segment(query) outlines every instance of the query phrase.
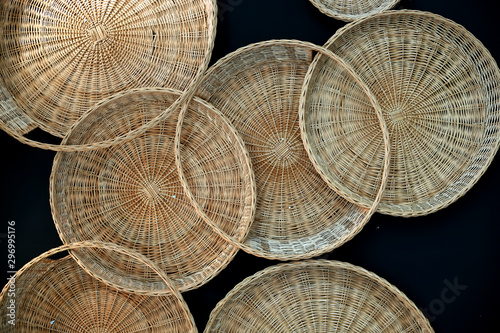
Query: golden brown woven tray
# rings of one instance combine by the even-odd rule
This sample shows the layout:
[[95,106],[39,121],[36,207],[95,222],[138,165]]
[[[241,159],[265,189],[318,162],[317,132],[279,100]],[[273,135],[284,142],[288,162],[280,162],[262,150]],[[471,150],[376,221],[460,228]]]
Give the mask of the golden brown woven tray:
[[401,0],[310,0],[312,4],[318,8],[323,13],[334,18],[344,21],[354,21],[363,18],[367,16],[385,11],[394,7]]

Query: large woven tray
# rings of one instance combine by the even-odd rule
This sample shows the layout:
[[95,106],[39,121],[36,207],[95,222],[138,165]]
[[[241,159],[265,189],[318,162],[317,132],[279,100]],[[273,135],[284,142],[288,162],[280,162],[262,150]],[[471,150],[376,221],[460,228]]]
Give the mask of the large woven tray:
[[[86,240],[97,240],[119,244],[135,250],[147,256],[167,273],[182,292],[204,284],[226,266],[238,249],[218,236],[197,213],[185,195],[176,169],[174,142],[178,109],[164,121],[136,139],[104,149],[81,152],[61,152],[56,155],[51,176],[51,207],[58,232],[64,243]],[[207,218],[238,240],[244,238],[253,219],[255,207],[255,185],[249,158],[242,142],[234,129],[216,109],[199,99],[194,99],[187,110],[180,152],[185,162],[184,173],[190,184],[197,202],[207,211]],[[64,140],[63,144],[81,144],[103,140],[120,135],[146,123],[169,107],[182,93],[171,90],[143,88],[121,93],[102,102],[76,124]],[[147,277],[141,269],[112,254],[91,250],[74,255],[84,268],[118,286],[128,286],[132,289],[148,291],[159,289],[158,282]],[[116,273],[118,269],[127,271],[126,277]]]
[[[463,27],[438,15],[415,11],[393,11],[375,15],[350,24],[340,30],[324,45],[352,66],[380,103],[390,133],[391,147],[391,159],[388,183],[378,210],[383,213],[401,216],[412,216],[428,214],[449,205],[469,190],[486,170],[498,149],[500,141],[500,72],[493,58],[483,45]],[[301,109],[303,115],[302,130],[316,167],[325,171],[328,183],[347,199],[366,207],[370,206],[377,190],[361,182],[357,172],[358,168],[369,168],[375,174],[380,173],[383,146],[377,119],[372,115],[356,109],[340,112],[331,103],[336,102],[332,86],[337,81],[329,72],[329,60],[321,54],[312,64],[308,73],[308,84],[304,90]],[[340,145],[342,136],[358,142],[353,153],[371,156],[364,165],[353,164],[349,154],[333,153]],[[363,126],[353,126],[361,116],[365,119]],[[337,122],[347,129],[342,132],[331,122]],[[324,145],[326,139],[331,145]]]
[[102,99],[126,89],[142,87],[164,87],[182,90],[186,89],[196,76],[206,69],[212,51],[215,35],[216,5],[215,0],[166,0],[154,1],[144,0],[92,1],[40,0],[1,1],[0,7],[1,33],[0,44],[0,73],[2,84],[0,88],[0,127],[10,133],[26,133],[36,126],[58,137],[63,137],[80,116]]
[[[0,331],[5,332],[126,332],[197,332],[193,318],[183,298],[172,286],[168,277],[149,261],[132,251],[115,245],[96,242],[72,243],[71,244],[50,250],[29,262],[5,285],[0,296]],[[98,248],[102,250],[122,253],[131,261],[149,268],[153,274],[157,274],[169,287],[169,295],[160,296],[131,294],[114,288],[90,276],[69,256],[59,259],[50,259],[50,257],[66,250],[78,251],[87,248]]]
[[402,292],[382,278],[362,268],[346,263],[336,261],[316,260],[271,266],[247,278],[236,286],[217,305],[211,314],[204,332],[316,332],[321,333],[338,332],[433,332],[432,327],[418,308]]
[[[312,257],[329,251],[341,245],[360,231],[375,209],[378,199],[374,198],[370,209],[364,209],[345,200],[327,186],[310,161],[304,148],[300,135],[298,108],[301,90],[305,75],[313,57],[312,52],[322,48],[309,43],[286,40],[272,40],[243,47],[221,59],[207,71],[197,94],[215,106],[230,120],[241,135],[249,152],[256,177],[257,191],[256,217],[245,243],[239,245],[250,253],[272,259],[286,260]],[[334,57],[333,65],[339,74],[339,88],[347,95],[366,94],[362,85],[340,59]],[[376,101],[364,109],[377,117]],[[379,177],[375,185],[382,192],[384,181]],[[339,102],[338,108],[344,107],[343,102]],[[384,124],[379,124],[379,130]]]
[[373,14],[385,11],[394,7],[400,0],[310,0],[314,6],[315,6],[323,13],[334,18],[345,21],[352,21],[360,19]]

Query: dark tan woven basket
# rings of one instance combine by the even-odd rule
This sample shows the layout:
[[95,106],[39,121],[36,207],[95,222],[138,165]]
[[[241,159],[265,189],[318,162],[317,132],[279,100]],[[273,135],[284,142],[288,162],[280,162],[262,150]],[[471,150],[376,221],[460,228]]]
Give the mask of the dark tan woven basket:
[[[193,318],[184,300],[165,274],[149,260],[135,252],[115,245],[97,242],[83,242],[70,244],[53,249],[32,260],[16,273],[13,279],[8,282],[0,295],[0,331],[5,332],[159,332],[197,332]],[[169,290],[169,294],[164,296],[131,294],[114,288],[90,276],[69,256],[56,260],[48,259],[53,255],[67,250],[78,251],[86,248],[97,248],[107,251],[118,252],[128,257],[129,261],[142,265],[161,278]],[[10,313],[15,315],[15,319],[11,319]]]
[[320,333],[335,332],[433,332],[432,328],[419,309],[400,291],[385,280],[366,270],[343,262],[318,260],[272,266],[242,281],[221,300],[212,312],[204,332],[316,332]]
[[[135,250],[147,256],[167,273],[181,291],[193,289],[205,283],[226,266],[235,255],[237,248],[218,236],[197,213],[183,191],[176,167],[174,141],[179,110],[176,110],[164,121],[136,139],[104,149],[81,152],[61,152],[56,155],[51,176],[51,205],[56,226],[62,240],[66,243],[85,240],[97,240],[116,243]],[[195,98],[189,105],[180,153],[185,160],[184,171],[197,201],[208,213],[208,218],[234,238],[243,240],[254,217],[255,205],[255,182],[248,155],[242,142],[234,129],[221,114],[210,105]],[[146,123],[169,107],[182,94],[173,90],[144,88],[118,94],[100,103],[71,129],[63,143],[71,145],[99,141],[118,136]],[[146,278],[140,283],[144,273],[140,268],[126,263],[121,257],[89,250],[74,256],[88,271],[105,277],[109,283],[119,286],[130,285],[132,289],[149,291],[157,289],[157,281]],[[127,266],[127,276],[118,277],[115,270],[120,266]]]
[[385,11],[394,7],[401,0],[310,0],[314,6],[315,6],[323,13],[334,18],[345,21],[354,21],[376,13],[379,13]]
[[[482,44],[463,27],[438,15],[415,11],[392,11],[372,16],[350,24],[341,29],[327,42],[326,47],[336,53],[353,67],[380,103],[390,133],[391,145],[391,159],[388,183],[378,209],[382,213],[400,216],[412,216],[428,214],[449,205],[468,191],[477,181],[492,161],[500,143],[500,71],[495,61]],[[377,118],[356,107],[341,113],[335,108],[339,94],[335,93],[336,77],[329,73],[330,60],[321,55],[314,62],[309,71],[301,107],[303,136],[317,167],[323,171],[329,184],[347,199],[366,207],[370,206],[378,188],[362,181],[359,173],[369,168],[374,176],[381,173],[383,143]],[[352,163],[352,157],[360,154],[367,156],[363,165]],[[356,143],[352,150],[346,151],[341,145],[346,139]],[[360,105],[369,103],[365,96],[360,96]]]
[[[80,116],[102,99],[127,89],[143,87],[163,87],[183,90],[206,69],[212,52],[215,35],[216,0],[162,0],[153,2],[146,0],[120,0],[111,2],[99,0],[68,2],[64,0],[3,1],[0,5],[1,34],[0,43],[0,127],[23,142],[39,146],[21,135],[37,127],[62,138]],[[40,148],[51,148],[47,144]]]
[[[321,51],[321,47],[305,42],[285,40],[271,40],[242,48],[226,56],[209,69],[204,78],[197,95],[211,103],[229,119],[241,135],[250,154],[257,184],[256,218],[244,243],[237,243],[242,249],[253,254],[271,259],[287,260],[312,257],[327,252],[341,245],[359,232],[375,210],[378,198],[373,199],[371,209],[365,209],[350,203],[331,190],[315,170],[306,153],[300,135],[298,107],[302,84],[315,50]],[[369,93],[348,67],[334,55],[329,54],[334,60],[339,76],[339,83],[345,94],[365,94],[370,101]],[[373,99],[367,111],[377,117],[377,103]],[[379,178],[378,188],[381,194],[385,181]],[[190,181],[184,181],[188,194],[192,185]],[[384,123],[378,125],[384,132]],[[181,176],[184,163],[181,158]]]

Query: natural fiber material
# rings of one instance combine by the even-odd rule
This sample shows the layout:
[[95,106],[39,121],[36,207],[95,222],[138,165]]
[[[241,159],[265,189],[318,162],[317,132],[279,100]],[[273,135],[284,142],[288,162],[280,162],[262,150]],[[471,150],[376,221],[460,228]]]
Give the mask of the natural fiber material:
[[[64,250],[73,250],[91,247],[106,250],[119,249],[125,256],[133,252],[115,245],[98,243],[79,243],[54,249],[33,260],[16,273],[14,279],[5,286],[0,296],[0,331],[5,332],[99,332],[197,332],[191,313],[181,295],[173,289],[166,296],[138,295],[121,291],[93,278],[87,273],[69,256],[56,260],[48,259],[48,257]],[[8,306],[13,298],[15,302],[15,325],[8,323],[10,319]],[[15,284],[15,297],[9,294],[11,282]],[[137,260],[137,253],[128,259]]]
[[345,21],[353,21],[373,14],[382,12],[392,8],[400,1],[398,0],[310,0],[314,6],[315,6],[323,13],[334,18]]
[[[391,159],[388,184],[379,207],[379,212],[400,216],[411,216],[428,214],[449,205],[469,190],[486,170],[498,149],[500,141],[500,72],[496,63],[484,46],[462,26],[435,14],[413,11],[393,11],[380,14],[349,24],[337,32],[325,45],[353,67],[380,103],[390,133],[391,145]],[[308,73],[308,81],[302,101],[303,122],[302,129],[316,165],[326,170],[330,185],[346,198],[365,207],[371,206],[377,187],[364,180],[364,170],[369,169],[375,175],[380,173],[383,146],[377,119],[360,107],[368,102],[364,96],[359,97],[359,107],[347,108],[341,112],[336,108],[337,98],[343,95],[336,93],[337,75],[330,73],[330,60],[321,55],[315,60]],[[352,163],[352,156],[367,156],[363,164]],[[348,150],[341,145],[347,140],[355,144]]]
[[374,274],[363,269],[343,262],[318,260],[272,266],[246,279],[235,287],[216,307],[212,312],[204,332],[316,332],[321,333],[340,332],[434,332],[429,323],[418,309],[403,293],[383,279]]
[[92,1],[40,0],[1,1],[0,14],[2,26],[0,42],[0,74],[9,98],[5,103],[16,105],[16,108],[2,106],[0,113],[1,125],[25,133],[35,125],[56,136],[63,137],[74,122],[97,102],[117,92],[136,87],[167,87],[181,90],[185,89],[198,73],[205,70],[212,51],[215,34],[216,6],[215,0],[162,0],[154,1],[142,0]]
[[[350,203],[328,187],[310,161],[304,148],[300,135],[298,107],[304,77],[312,60],[312,53],[317,47],[311,44],[297,41],[274,40],[250,45],[234,52],[219,61],[209,69],[197,94],[218,108],[234,125],[241,135],[250,154],[257,184],[257,196],[256,217],[245,243],[240,245],[246,251],[267,258],[285,260],[312,257],[329,251],[339,246],[359,232],[373,212]],[[362,88],[342,62],[333,64],[341,75],[341,89],[346,94],[364,94]],[[376,119],[377,114],[373,105],[370,111]],[[379,179],[378,188],[382,186],[382,179]],[[371,202],[375,207],[377,199]]]
[[[58,153],[55,158],[51,178],[51,204],[57,229],[61,238],[65,243],[83,240],[98,240],[115,243],[134,249],[148,257],[170,276],[182,292],[204,284],[226,266],[238,249],[219,237],[200,217],[184,194],[176,168],[174,146],[178,109],[162,123],[135,139],[109,148],[84,152]],[[210,105],[195,98],[189,105],[182,140],[181,154],[185,162],[185,175],[189,181],[197,202],[208,212],[208,218],[233,237],[240,240],[244,238],[253,219],[255,207],[255,184],[248,154],[234,128]],[[163,111],[180,96],[180,92],[163,89],[138,89],[116,95],[98,105],[75,125],[64,140],[63,144],[79,144],[104,140],[120,135],[146,123]],[[75,256],[89,272],[106,277],[109,282],[119,286],[128,285],[139,290],[157,290],[157,282],[144,275],[143,271],[120,257],[92,250]],[[127,273],[123,277],[117,271]]]

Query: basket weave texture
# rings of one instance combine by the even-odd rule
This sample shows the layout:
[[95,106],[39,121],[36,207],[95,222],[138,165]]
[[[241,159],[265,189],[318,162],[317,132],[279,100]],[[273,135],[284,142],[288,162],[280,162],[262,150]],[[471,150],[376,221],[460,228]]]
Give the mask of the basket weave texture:
[[[226,266],[236,253],[237,248],[219,237],[197,213],[185,195],[176,169],[174,144],[178,110],[164,121],[136,139],[104,149],[81,152],[61,152],[56,155],[51,176],[51,205],[56,226],[62,240],[66,243],[85,240],[97,240],[116,243],[135,250],[149,258],[170,276],[179,290],[186,291],[204,284]],[[248,155],[241,140],[234,129],[217,110],[199,99],[193,99],[187,110],[180,152],[183,158],[185,175],[197,201],[207,213],[209,219],[233,237],[241,241],[246,235],[255,212],[255,182]],[[75,125],[64,140],[64,144],[79,144],[104,140],[123,134],[146,123],[163,111],[180,96],[180,92],[167,89],[142,88],[118,94],[99,104]],[[74,255],[84,268],[112,284],[140,291],[159,290],[158,279],[143,272],[141,268],[130,264],[120,256],[91,249]]]
[[385,11],[394,7],[401,0],[310,0],[314,6],[315,6],[323,13],[334,18],[345,21],[354,21],[376,13],[379,13]]
[[[219,61],[207,71],[197,95],[211,103],[230,120],[241,135],[251,157],[256,179],[257,193],[256,216],[244,245],[249,252],[271,259],[287,260],[312,257],[327,252],[339,246],[359,232],[371,215],[370,211],[349,202],[340,196],[325,183],[310,161],[301,139],[299,123],[299,102],[305,75],[313,57],[313,48],[307,43],[296,41],[275,40],[249,45],[230,54]],[[342,65],[335,64],[342,81],[340,89],[347,93],[364,93]],[[378,179],[379,190],[383,183]],[[372,106],[371,113],[376,114]]]
[[214,0],[120,0],[116,1],[88,0],[13,0],[0,3],[1,36],[0,41],[0,75],[7,93],[7,104],[14,104],[18,108],[4,107],[0,110],[0,121],[6,126],[24,133],[37,126],[58,137],[63,137],[80,116],[102,99],[124,90],[141,87],[163,87],[184,90],[199,72],[205,70],[212,51],[215,35],[216,4]]
[[[495,61],[482,44],[463,27],[438,15],[415,11],[393,11],[383,13],[349,24],[337,32],[325,46],[351,65],[379,102],[388,128],[391,141],[391,159],[388,183],[378,209],[382,213],[400,216],[414,216],[427,214],[447,206],[466,193],[486,170],[498,149],[500,141],[500,71]],[[371,204],[376,190],[362,181],[359,170],[367,169],[375,175],[380,172],[382,144],[377,118],[360,108],[353,108],[347,112],[331,112],[339,94],[335,92],[336,78],[330,72],[330,60],[321,55],[311,64],[301,105],[304,121],[301,125],[316,165],[326,170],[329,184],[349,200],[366,207]],[[351,150],[344,154],[338,138],[349,139],[357,144]],[[352,165],[351,154],[363,154],[369,156],[364,165]],[[362,117],[365,125],[357,127],[350,124],[359,124]],[[360,105],[367,102],[360,98]]]
[[[175,291],[166,296],[138,295],[121,291],[93,278],[87,273],[69,256],[56,260],[48,259],[49,255],[53,255],[63,250],[78,249],[89,246],[109,250],[117,249],[113,244],[103,246],[98,243],[75,243],[48,251],[26,265],[17,273],[12,281],[15,285],[15,298],[9,296],[10,283],[7,284],[0,295],[0,313],[2,317],[0,328],[2,332],[159,332],[196,332],[196,326],[189,310],[181,295]],[[15,300],[15,326],[7,322],[8,307],[13,299]],[[126,254],[131,252],[123,248],[119,251]]]
[[334,261],[317,260],[291,263],[272,266],[257,273],[241,282],[220,301],[212,312],[204,332],[352,332],[433,332],[432,327],[417,307],[403,293],[383,279],[374,274],[363,269],[346,263]]

